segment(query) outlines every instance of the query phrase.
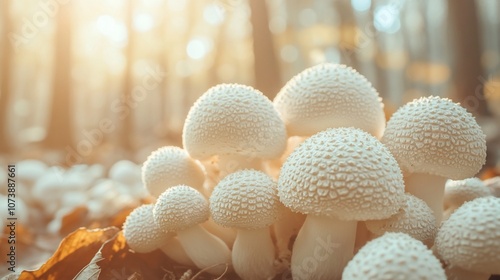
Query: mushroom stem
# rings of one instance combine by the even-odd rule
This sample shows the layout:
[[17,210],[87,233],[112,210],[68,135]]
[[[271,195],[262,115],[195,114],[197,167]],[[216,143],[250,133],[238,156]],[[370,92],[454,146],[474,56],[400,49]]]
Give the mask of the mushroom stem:
[[354,253],[358,252],[367,242],[375,238],[376,236],[369,231],[366,226],[364,222],[360,221],[359,221],[357,225],[356,234],[355,244],[354,249]]
[[441,224],[443,213],[443,202],[445,185],[447,180],[448,179],[441,176],[432,175],[420,173],[414,173],[404,178],[405,182],[405,188],[407,192],[423,200],[432,210],[436,219],[436,226],[439,226]]
[[291,263],[291,268],[293,279],[309,279],[322,280],[341,279],[342,273],[344,268],[353,256],[354,246],[356,234],[357,221],[344,221],[333,218],[310,215],[308,215],[303,226],[299,232],[294,244]]
[[[231,253],[228,247],[222,240],[215,236],[199,225],[196,225],[189,228],[177,232],[177,237],[179,240],[186,253],[198,268],[203,269],[217,264],[230,263]],[[214,275],[219,275],[224,272],[225,268],[221,266],[217,266],[207,271]]]
[[238,230],[232,253],[232,261],[235,272],[243,279],[271,279],[276,275],[276,270],[274,265],[275,255],[274,245],[270,234],[269,227],[265,227],[265,228],[253,230]]
[[487,280],[490,278],[491,274],[475,272],[463,269],[463,268],[456,266],[450,266],[445,268],[445,271],[448,279],[453,280],[467,280],[471,279],[478,280]]
[[168,257],[179,264],[187,266],[195,266],[195,265],[192,260],[191,260],[182,246],[180,242],[176,237],[172,237],[163,245],[159,249]]
[[281,213],[281,217],[273,226],[276,238],[276,244],[278,251],[278,257],[281,259],[286,259],[290,260],[291,252],[289,248],[290,239],[295,235],[297,235],[303,224],[305,220],[306,215],[299,213],[292,212],[290,209],[282,205],[281,205],[280,209]]
[[215,223],[211,217],[206,221],[202,225],[207,231],[216,236],[226,243],[226,245],[230,248],[232,247],[234,242],[235,242],[236,236],[236,231],[230,228],[226,228],[219,225]]
[[239,170],[248,169],[253,169],[263,171],[264,167],[263,166],[262,160],[250,154],[246,155],[219,155],[218,159],[219,175],[220,180],[229,174],[233,173]]

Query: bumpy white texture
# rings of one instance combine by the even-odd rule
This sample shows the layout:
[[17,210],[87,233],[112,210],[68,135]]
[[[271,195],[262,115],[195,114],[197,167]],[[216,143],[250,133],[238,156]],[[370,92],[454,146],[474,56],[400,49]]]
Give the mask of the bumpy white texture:
[[336,217],[342,220],[357,220],[384,219],[396,213],[404,204],[404,184],[402,174],[396,161],[386,148],[378,140],[368,133],[356,128],[337,128],[323,131],[314,135],[306,140],[292,152],[283,165],[278,181],[278,192],[281,202],[293,211],[308,214]]
[[127,217],[123,226],[123,233],[129,247],[133,250],[139,253],[147,253],[155,250],[164,245],[173,234],[164,232],[155,224],[153,216],[153,209],[154,205],[149,204],[140,206],[133,210]]
[[490,189],[478,178],[470,178],[462,180],[448,180],[445,185],[444,202],[445,207],[459,206],[468,201],[481,197],[490,196],[491,194]]
[[464,269],[480,273],[500,274],[500,198],[491,196],[476,199],[465,203],[453,213],[441,226],[437,234],[435,245],[439,256],[448,264],[458,266]]
[[200,192],[186,185],[179,185],[171,188],[162,193],[158,198],[154,207],[153,214],[155,223],[163,230],[168,231],[180,231],[202,223],[208,220],[210,212],[208,202]]
[[392,279],[409,280],[419,280],[423,279],[434,280],[446,280],[445,272],[440,262],[426,246],[420,241],[415,239],[404,233],[385,233],[384,235],[367,243],[364,247],[363,246],[345,268],[342,275],[342,280],[355,280],[359,279],[384,280]]
[[394,215],[389,218],[381,220],[374,220],[366,221],[365,224],[369,231],[380,236],[386,232],[400,232],[405,233],[420,241],[433,240],[437,232],[436,220],[432,210],[427,205],[424,201],[406,192],[405,197],[405,205]]
[[145,187],[151,195],[157,197],[167,189],[173,186],[184,184],[201,191],[203,187],[205,176],[203,168],[200,164],[190,157],[188,153],[184,149],[173,146],[167,146],[159,149],[151,153],[151,154],[144,163],[142,167],[142,180]]
[[382,136],[385,126],[385,117],[381,100],[378,93],[367,79],[355,70],[345,65],[325,63],[307,69],[295,76],[282,88],[273,101],[275,106],[282,116],[290,135],[309,136],[328,128],[347,127],[355,127],[365,130],[378,138]]
[[228,175],[222,179],[214,189],[210,198],[210,207],[212,216],[214,221],[222,226],[243,229],[260,229],[272,225],[278,217],[279,201],[277,194],[276,182],[266,174],[262,172],[254,170],[243,170]]
[[287,137],[285,126],[278,113],[270,100],[259,91],[251,87],[237,84],[221,84],[211,88],[200,97],[191,108],[185,122],[183,132],[183,146],[193,158],[204,159],[216,155],[245,155],[262,158],[272,158],[279,157],[285,149]]
[[400,165],[403,172],[414,173],[421,173],[440,176],[456,180],[472,177],[479,171],[485,162],[486,156],[486,144],[485,135],[471,114],[458,104],[449,99],[431,96],[415,100],[399,108],[392,116],[387,125],[382,141],[389,149]]

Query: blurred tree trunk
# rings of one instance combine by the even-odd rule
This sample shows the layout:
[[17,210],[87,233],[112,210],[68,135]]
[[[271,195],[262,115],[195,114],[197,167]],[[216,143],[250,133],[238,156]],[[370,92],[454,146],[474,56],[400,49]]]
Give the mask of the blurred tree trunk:
[[[128,0],[126,6],[126,22],[128,33],[128,42],[125,50],[126,62],[124,80],[124,86],[122,95],[123,101],[132,99],[132,92],[134,84],[133,78],[133,61],[134,63],[133,54],[133,47],[135,36],[133,28],[133,20],[134,0]],[[128,108],[127,112],[124,116],[122,120],[120,134],[119,138],[121,143],[120,142],[120,146],[128,152],[132,152],[133,148],[132,142],[133,128],[133,108]]]
[[46,138],[44,140],[45,147],[52,149],[64,149],[73,144],[73,140],[71,120],[71,69],[72,57],[71,29],[72,17],[71,12],[72,10],[71,3],[60,6],[60,10],[57,14],[56,19],[55,47],[53,85],[49,122]]
[[1,33],[3,45],[2,51],[3,55],[1,58],[1,69],[0,92],[0,153],[4,154],[9,152],[10,146],[8,139],[8,118],[7,113],[10,102],[10,97],[11,93],[10,88],[10,79],[11,81],[10,73],[12,50],[12,45],[9,39],[9,32],[11,32],[12,28],[9,11],[10,9],[10,0],[2,1],[1,15],[3,22],[3,33]]
[[251,19],[253,38],[254,63],[255,87],[261,91],[272,100],[281,87],[281,76],[273,40],[273,36],[270,31],[269,26],[269,20],[268,9],[266,4],[266,0],[250,0],[249,3],[251,11]]
[[472,103],[470,104],[463,104],[471,109],[472,113],[479,115],[484,114],[486,109],[484,98],[481,92],[475,93],[482,81],[480,37],[479,20],[477,16],[475,1],[465,0],[448,0],[450,19],[452,24],[455,53],[455,77],[456,97],[458,102],[465,103]]

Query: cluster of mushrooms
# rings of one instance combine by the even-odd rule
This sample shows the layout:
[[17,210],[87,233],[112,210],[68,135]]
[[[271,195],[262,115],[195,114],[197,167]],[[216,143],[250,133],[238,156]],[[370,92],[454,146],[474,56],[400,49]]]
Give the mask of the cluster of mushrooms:
[[296,279],[446,279],[484,279],[500,272],[500,200],[492,191],[500,185],[497,179],[488,183],[473,178],[485,164],[486,152],[485,135],[471,114],[458,104],[446,98],[426,97],[415,100],[399,108],[386,124],[382,100],[368,80],[353,69],[344,65],[327,63],[309,68],[292,78],[271,101],[255,88],[237,84],[223,84],[212,87],[200,97],[190,109],[183,128],[183,147],[166,146],[153,152],[142,165],[142,181],[149,193],[156,198],[154,204],[142,205],[130,213],[123,226],[123,232],[130,248],[140,254],[160,249],[173,260],[181,264],[198,267],[216,276],[229,269],[243,279],[272,279],[280,274]]

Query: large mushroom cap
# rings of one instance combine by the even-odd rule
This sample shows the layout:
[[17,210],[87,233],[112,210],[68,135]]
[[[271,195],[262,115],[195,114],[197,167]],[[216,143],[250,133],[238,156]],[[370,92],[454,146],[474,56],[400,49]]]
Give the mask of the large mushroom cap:
[[500,198],[491,196],[476,199],[465,203],[453,213],[441,226],[437,234],[435,245],[438,253],[446,263],[472,271],[480,273],[500,274],[500,220],[499,216],[500,210]]
[[363,246],[345,268],[342,275],[343,280],[369,279],[374,280],[396,279],[417,280],[424,279],[445,280],[446,276],[440,262],[426,246],[422,242],[415,239],[404,233],[385,233],[384,235],[367,243],[364,247]]
[[205,176],[203,168],[199,163],[192,159],[186,151],[181,148],[173,146],[166,146],[159,149],[151,153],[151,154],[144,163],[142,167],[142,180],[145,187],[151,195],[157,197],[167,189],[173,186],[184,184],[201,191],[203,187]]
[[278,214],[279,200],[277,194],[276,183],[266,174],[262,172],[254,170],[243,170],[230,174],[223,178],[215,188],[210,198],[210,205],[212,216],[215,222],[223,226],[244,229],[257,229],[269,226],[275,222]]
[[479,171],[485,162],[486,156],[486,144],[485,135],[471,114],[458,104],[449,99],[431,96],[420,98],[401,107],[393,114],[387,125],[382,141],[389,149],[400,165],[403,172],[414,173],[422,173],[440,176],[456,180],[472,177]]
[[422,241],[433,240],[437,232],[436,221],[433,212],[424,201],[408,193],[405,193],[405,205],[394,215],[386,219],[365,221],[365,224],[369,231],[380,236],[386,232],[400,232],[405,233],[418,240]]
[[173,234],[168,234],[164,232],[155,224],[153,216],[153,204],[139,206],[133,210],[127,217],[123,226],[123,233],[129,247],[133,250],[139,253],[147,253],[155,250],[165,244],[169,236],[173,236]]
[[404,184],[402,174],[396,161],[386,148],[373,136],[359,129],[353,128],[338,128],[323,131],[314,135],[306,140],[292,152],[283,165],[278,181],[278,192],[281,202],[294,211],[306,214],[313,214],[325,216],[333,216],[343,220],[358,220],[381,219],[386,218],[396,213],[404,205]]
[[285,126],[278,113],[270,100],[259,91],[251,87],[237,84],[221,84],[211,88],[200,97],[191,108],[185,121],[183,132],[183,146],[193,158],[204,159],[216,155],[246,155],[263,158],[272,158],[279,157],[285,149],[287,137]]
[[200,192],[195,189],[185,185],[179,185],[171,188],[162,193],[158,198],[154,207],[153,214],[155,222],[162,230],[175,232],[183,230],[207,221],[210,213],[208,201],[205,198]]
[[459,206],[468,201],[481,197],[490,196],[491,192],[489,188],[478,178],[468,178],[463,180],[448,180],[445,185],[444,204],[445,208],[453,206]]
[[355,127],[365,130],[378,138],[382,136],[385,126],[385,117],[381,100],[378,93],[367,79],[355,70],[345,65],[326,63],[309,68],[295,76],[283,87],[274,100],[275,106],[282,116],[290,135],[309,136],[328,128],[347,127]]

